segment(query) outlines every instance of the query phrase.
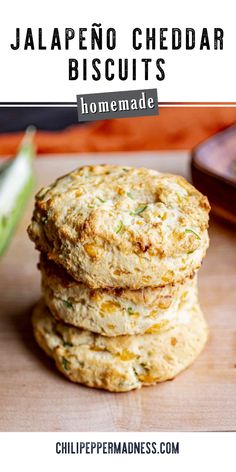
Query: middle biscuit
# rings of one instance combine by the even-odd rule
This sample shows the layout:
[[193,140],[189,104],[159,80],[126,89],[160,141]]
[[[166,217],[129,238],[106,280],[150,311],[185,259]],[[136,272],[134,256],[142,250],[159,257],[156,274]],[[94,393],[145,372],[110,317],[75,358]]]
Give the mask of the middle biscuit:
[[92,289],[83,284],[76,281],[63,269],[41,255],[39,267],[42,275],[42,290],[46,303],[54,317],[74,326],[107,336],[130,335],[148,333],[158,333],[171,327],[180,313],[183,318],[190,307],[197,302],[197,277],[185,279],[182,283],[155,288],[146,288],[138,290],[120,289]]

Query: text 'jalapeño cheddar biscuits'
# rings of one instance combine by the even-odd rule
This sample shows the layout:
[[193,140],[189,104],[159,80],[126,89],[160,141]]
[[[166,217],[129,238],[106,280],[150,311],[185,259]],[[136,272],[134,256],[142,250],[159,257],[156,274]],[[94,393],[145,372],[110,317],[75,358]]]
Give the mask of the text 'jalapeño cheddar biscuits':
[[84,384],[90,387],[95,387],[117,392],[123,392],[171,379],[191,364],[203,349],[207,339],[207,327],[203,316],[197,304],[188,309],[188,315],[182,323],[178,321],[170,330],[157,334],[147,334],[131,336],[106,337],[73,327],[56,320],[51,316],[43,301],[36,306],[33,316],[33,326],[36,339],[39,344],[48,355],[53,358],[59,370],[72,381]]
[[40,261],[40,269],[42,276],[42,292],[46,304],[55,318],[71,325],[108,336],[113,336],[129,334],[158,333],[168,329],[176,323],[177,318],[181,320],[186,314],[190,307],[197,303],[197,277],[188,278],[181,283],[154,288],[145,288],[137,290],[121,289],[92,289],[82,283],[76,281],[62,269],[54,263],[41,256]]
[[82,282],[92,288],[120,288],[139,289],[145,287],[155,287],[178,282],[191,275],[199,268],[208,246],[208,235],[207,231],[209,207],[208,200],[182,177],[158,172],[150,169],[105,165],[82,167],[59,179],[50,186],[37,193],[33,219],[28,231],[37,248],[47,254],[48,258],[63,266],[77,281]]

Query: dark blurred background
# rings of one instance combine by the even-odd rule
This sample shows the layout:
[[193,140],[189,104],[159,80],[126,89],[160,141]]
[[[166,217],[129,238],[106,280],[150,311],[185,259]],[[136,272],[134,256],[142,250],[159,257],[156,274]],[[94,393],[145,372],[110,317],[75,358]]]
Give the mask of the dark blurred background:
[[61,106],[57,107],[47,106],[0,107],[0,155],[6,156],[15,155],[27,126],[34,125],[37,129],[35,140],[38,154],[61,154],[91,152],[116,152],[170,150],[191,150],[201,142],[216,133],[236,123],[236,107],[160,107],[160,115],[134,118],[103,120],[80,124],[77,117],[77,107]]
[[77,113],[77,107],[2,107],[0,110],[0,133],[15,132],[25,130],[29,123],[33,125],[38,129],[48,131],[58,131],[74,124],[78,124]]

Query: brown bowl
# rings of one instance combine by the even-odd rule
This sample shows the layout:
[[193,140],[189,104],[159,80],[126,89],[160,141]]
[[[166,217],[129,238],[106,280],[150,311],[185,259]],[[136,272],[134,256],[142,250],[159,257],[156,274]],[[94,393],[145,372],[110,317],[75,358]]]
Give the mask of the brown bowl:
[[192,179],[194,184],[203,194],[207,195],[211,205],[213,213],[222,218],[236,225],[236,125],[233,126],[215,135],[198,145],[192,152],[191,167]]

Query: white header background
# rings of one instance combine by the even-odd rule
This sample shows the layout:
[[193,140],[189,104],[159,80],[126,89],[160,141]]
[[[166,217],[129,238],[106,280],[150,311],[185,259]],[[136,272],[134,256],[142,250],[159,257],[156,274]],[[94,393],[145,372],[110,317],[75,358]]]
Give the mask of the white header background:
[[[187,0],[147,0],[143,1],[119,0],[101,0],[87,1],[69,0],[62,2],[55,0],[43,0],[36,2],[29,0],[4,1],[0,17],[0,52],[1,62],[0,85],[0,102],[75,102],[77,94],[149,88],[157,88],[160,102],[236,102],[235,29],[235,1],[201,0],[194,2]],[[113,26],[117,32],[117,45],[115,50],[110,51],[105,48],[101,51],[95,50],[80,51],[77,47],[76,38],[70,42],[74,45],[69,51],[47,50],[11,50],[10,44],[15,42],[15,32],[17,27],[21,27],[21,33],[25,32],[27,27],[33,28],[36,33],[38,28],[43,28],[43,42],[49,46],[51,41],[53,28],[58,27],[64,34],[64,29],[70,27],[76,29],[83,27],[91,28],[94,22],[101,23],[104,30]],[[104,60],[109,57],[116,58],[151,58],[155,60],[162,56],[166,62],[164,66],[166,77],[163,82],[155,79],[155,67],[147,82],[141,73],[136,81],[129,80],[123,81],[116,79],[110,82],[103,79],[96,82],[89,78],[86,82],[81,79],[68,81],[68,58],[76,58],[80,61],[85,57],[91,60],[97,56]],[[132,47],[132,31],[134,27],[146,28],[177,27],[184,30],[187,26],[196,29],[196,45],[194,50],[185,51],[184,40],[180,50],[171,50],[163,51],[142,49],[136,52]],[[213,32],[214,27],[224,28],[224,50],[214,50]],[[199,50],[200,33],[203,27],[207,27],[210,34],[211,50]],[[166,35],[171,39],[171,31]],[[37,44],[37,34],[34,42]],[[63,46],[63,35],[61,41]]]

